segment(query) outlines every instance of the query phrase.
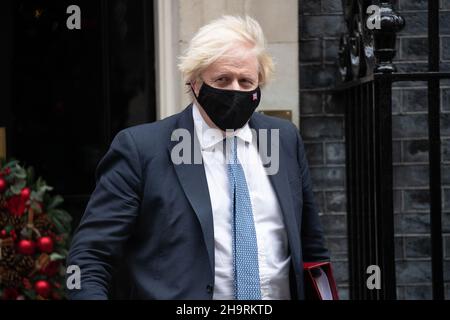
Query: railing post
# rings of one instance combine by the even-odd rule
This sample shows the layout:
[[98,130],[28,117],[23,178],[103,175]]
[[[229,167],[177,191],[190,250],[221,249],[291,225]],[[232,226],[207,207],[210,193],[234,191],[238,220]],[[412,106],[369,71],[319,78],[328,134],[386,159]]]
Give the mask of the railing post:
[[380,5],[380,29],[374,29],[373,33],[374,37],[374,52],[376,59],[375,73],[391,73],[396,71],[396,69],[392,62],[392,61],[396,54],[396,33],[403,29],[405,22],[403,18],[394,11],[390,2],[386,1],[382,1]]
[[392,142],[392,83],[390,78],[385,78],[381,77],[375,80],[375,94],[378,98],[375,107],[375,148],[376,152],[375,157],[376,166],[375,173],[377,182],[375,192],[376,209],[377,241],[377,262],[381,269],[381,275],[382,289],[380,293],[380,298],[386,300],[391,300],[396,299],[396,281],[395,258],[394,227],[393,186]]
[[[428,82],[428,120],[429,150],[429,164],[430,208],[431,240],[433,296],[434,300],[444,300],[444,283],[442,223],[441,175],[440,114],[440,79],[430,79]],[[438,1],[428,1],[428,31],[429,53],[429,71],[434,72],[439,72],[440,67],[439,26],[439,5]]]

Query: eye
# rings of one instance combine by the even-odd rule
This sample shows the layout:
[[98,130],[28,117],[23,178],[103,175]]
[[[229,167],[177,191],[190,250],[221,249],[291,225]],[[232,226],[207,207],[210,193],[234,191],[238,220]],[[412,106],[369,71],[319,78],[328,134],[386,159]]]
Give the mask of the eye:
[[226,77],[220,77],[216,79],[215,82],[223,83],[228,81],[228,78]]
[[240,85],[243,85],[245,87],[249,87],[253,86],[254,82],[251,79],[245,78],[238,81],[242,84]]

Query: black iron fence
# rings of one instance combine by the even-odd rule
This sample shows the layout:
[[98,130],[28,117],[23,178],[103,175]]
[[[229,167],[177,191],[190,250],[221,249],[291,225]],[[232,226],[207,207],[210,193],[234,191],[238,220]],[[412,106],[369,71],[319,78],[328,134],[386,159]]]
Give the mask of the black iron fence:
[[[428,1],[428,28],[429,72],[397,73],[392,61],[396,52],[396,33],[402,29],[405,23],[404,19],[395,12],[390,1],[358,1],[342,0],[348,32],[342,36],[339,55],[342,83],[331,91],[340,96],[345,104],[347,188],[350,277],[350,293],[352,299],[396,299],[396,282],[394,232],[392,141],[392,88],[394,83],[409,81],[424,81],[428,82],[429,172],[432,273],[433,299],[444,299],[444,282],[442,230],[440,109],[440,85],[442,79],[450,79],[450,74],[439,70],[440,55],[439,32],[439,1]],[[381,271],[381,289],[371,291],[367,286],[367,267],[371,265],[378,265]],[[367,14],[367,8],[374,4],[380,9],[378,14]]]

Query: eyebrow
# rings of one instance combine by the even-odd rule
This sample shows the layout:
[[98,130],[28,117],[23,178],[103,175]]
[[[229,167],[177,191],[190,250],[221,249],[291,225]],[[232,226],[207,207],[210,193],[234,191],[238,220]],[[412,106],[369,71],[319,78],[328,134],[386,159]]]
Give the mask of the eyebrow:
[[[234,75],[234,73],[232,72],[218,72],[218,73],[213,75],[213,78],[216,78],[226,76]],[[239,77],[242,77],[254,80],[257,77],[254,77],[251,75],[247,73],[242,73],[244,74],[239,74]]]

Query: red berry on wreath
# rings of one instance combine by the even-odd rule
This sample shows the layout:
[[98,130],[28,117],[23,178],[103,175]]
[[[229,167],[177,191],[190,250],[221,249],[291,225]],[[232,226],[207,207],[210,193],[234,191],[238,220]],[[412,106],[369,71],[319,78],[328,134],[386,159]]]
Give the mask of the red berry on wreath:
[[7,184],[5,180],[6,179],[0,178],[0,193],[2,193],[6,190],[7,186]]
[[7,234],[7,231],[4,229],[0,231],[0,238],[6,238]]
[[22,189],[20,194],[22,199],[27,200],[29,199],[31,193],[30,189],[26,187]]
[[23,255],[30,255],[34,254],[35,250],[35,245],[32,241],[28,240],[20,240],[18,244],[18,252]]
[[37,241],[37,246],[41,252],[50,253],[53,251],[54,243],[52,239],[52,238],[45,236],[40,238]]
[[43,297],[43,298],[47,298],[50,295],[51,291],[51,286],[49,282],[45,280],[40,280],[35,283],[34,288],[37,294]]

